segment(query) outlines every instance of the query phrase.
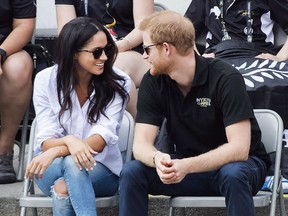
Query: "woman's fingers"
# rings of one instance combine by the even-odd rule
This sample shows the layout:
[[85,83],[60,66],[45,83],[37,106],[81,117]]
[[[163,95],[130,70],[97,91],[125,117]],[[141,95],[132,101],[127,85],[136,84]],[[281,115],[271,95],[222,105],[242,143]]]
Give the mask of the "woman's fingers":
[[89,155],[88,157],[89,153],[90,155],[89,151],[87,156],[87,152],[83,152],[80,157],[80,162],[82,166],[83,167],[84,167],[86,171],[90,170],[92,169],[92,165],[89,159]]
[[72,156],[75,162],[77,167],[81,170],[82,170],[82,167],[78,160],[78,158],[74,153]]
[[73,158],[76,164],[81,171],[83,167],[86,171],[91,170],[94,168],[92,167],[96,165],[96,163],[94,159],[88,150],[87,152],[83,152],[78,154],[72,155]]
[[33,175],[34,176],[38,179],[38,174],[41,168],[41,165],[38,163],[34,161],[32,161],[27,167],[25,173],[25,178],[28,178],[33,179]]
[[32,164],[31,163],[27,166],[24,176],[25,178],[29,178],[32,179],[32,175],[33,175],[31,172],[31,168]]

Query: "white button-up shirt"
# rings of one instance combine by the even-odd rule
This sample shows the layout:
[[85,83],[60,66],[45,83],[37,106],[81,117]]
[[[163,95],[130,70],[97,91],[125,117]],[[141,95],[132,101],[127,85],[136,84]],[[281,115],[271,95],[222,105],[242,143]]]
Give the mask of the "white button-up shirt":
[[[96,124],[88,124],[87,112],[89,103],[88,99],[81,108],[75,89],[71,92],[72,108],[72,113],[68,110],[64,112],[61,118],[61,124],[57,118],[60,111],[60,105],[58,101],[56,76],[57,74],[57,64],[38,73],[34,82],[33,101],[36,113],[37,128],[36,143],[34,149],[34,153],[37,155],[42,152],[42,143],[49,138],[60,138],[69,135],[74,135],[80,139],[84,139],[95,134],[99,134],[105,141],[106,145],[102,152],[93,157],[95,160],[102,163],[117,175],[119,175],[123,165],[120,151],[117,142],[119,129],[125,108],[122,103],[122,98],[117,94],[112,102],[109,103],[105,111],[109,119],[102,114]],[[129,76],[119,69],[114,67],[113,70],[126,80],[124,88],[129,93],[131,86],[131,80]],[[91,98],[95,93],[93,91]]]

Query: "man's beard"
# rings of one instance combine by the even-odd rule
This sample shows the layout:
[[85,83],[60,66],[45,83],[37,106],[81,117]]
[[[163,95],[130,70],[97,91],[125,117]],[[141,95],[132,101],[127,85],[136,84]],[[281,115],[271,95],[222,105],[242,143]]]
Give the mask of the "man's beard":
[[158,59],[158,61],[156,60],[155,62],[157,63],[152,63],[150,71],[151,75],[156,76],[154,75],[167,74],[170,72],[171,68],[171,66],[169,62],[167,61],[163,61],[162,59]]

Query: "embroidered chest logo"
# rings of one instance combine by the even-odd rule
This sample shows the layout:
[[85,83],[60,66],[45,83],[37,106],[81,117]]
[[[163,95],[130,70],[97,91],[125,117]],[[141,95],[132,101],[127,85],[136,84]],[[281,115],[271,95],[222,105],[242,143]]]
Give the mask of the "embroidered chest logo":
[[211,106],[211,99],[209,98],[196,98],[196,102],[198,106],[202,107],[206,107]]

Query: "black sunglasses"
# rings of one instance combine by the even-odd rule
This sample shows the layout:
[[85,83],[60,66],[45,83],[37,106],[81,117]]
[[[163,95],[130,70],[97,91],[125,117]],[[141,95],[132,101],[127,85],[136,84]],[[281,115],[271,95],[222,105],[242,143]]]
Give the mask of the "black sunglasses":
[[101,56],[103,52],[104,51],[106,55],[107,56],[111,55],[114,49],[114,46],[111,44],[106,45],[104,48],[99,47],[94,49],[93,51],[87,50],[79,50],[79,52],[85,52],[92,53],[94,57],[94,59],[99,59]]
[[160,45],[163,43],[157,43],[159,44],[154,44],[145,46],[143,43],[142,47],[144,52],[148,55],[149,55],[151,47]]

